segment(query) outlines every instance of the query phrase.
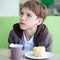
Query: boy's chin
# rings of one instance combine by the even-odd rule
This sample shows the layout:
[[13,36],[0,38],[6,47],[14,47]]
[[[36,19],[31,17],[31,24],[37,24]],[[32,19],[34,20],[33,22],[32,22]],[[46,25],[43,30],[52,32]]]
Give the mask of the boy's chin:
[[20,27],[20,29],[25,30],[27,29],[24,27]]

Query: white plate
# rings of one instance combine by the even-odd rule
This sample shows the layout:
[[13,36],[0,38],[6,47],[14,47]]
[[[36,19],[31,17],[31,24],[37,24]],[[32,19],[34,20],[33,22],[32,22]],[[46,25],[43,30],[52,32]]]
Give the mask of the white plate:
[[25,53],[25,57],[33,59],[45,59],[50,58],[54,55],[50,52],[45,52],[45,55],[42,57],[37,57],[33,56],[33,52],[31,51],[29,51]]

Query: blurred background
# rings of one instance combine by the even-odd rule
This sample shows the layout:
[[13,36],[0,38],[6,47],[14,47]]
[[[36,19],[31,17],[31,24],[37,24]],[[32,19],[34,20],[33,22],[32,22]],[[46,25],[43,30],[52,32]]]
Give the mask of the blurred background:
[[[41,2],[42,4],[47,6],[49,13],[49,15],[60,16],[60,0],[39,0],[40,4]],[[28,0],[22,0],[20,1],[20,5],[21,7],[23,3],[27,1]]]
[[[22,6],[23,3],[27,1],[28,0],[0,0],[0,48],[8,48],[8,38],[10,30],[13,28],[13,24],[18,23],[20,20],[20,15],[19,17],[20,10]],[[47,6],[49,13],[49,14],[46,19],[44,23],[45,24],[46,24],[49,30],[53,37],[53,47],[52,48],[54,53],[60,53],[60,46],[59,48],[60,44],[59,46],[60,42],[60,0],[39,0],[40,2],[41,3]]]

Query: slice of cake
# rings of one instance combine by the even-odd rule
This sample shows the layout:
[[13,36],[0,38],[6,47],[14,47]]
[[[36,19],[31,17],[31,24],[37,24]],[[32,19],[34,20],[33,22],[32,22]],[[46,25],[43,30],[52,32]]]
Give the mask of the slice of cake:
[[41,57],[44,56],[45,52],[45,47],[44,46],[40,46],[38,47],[34,47],[33,50],[33,55],[37,57]]

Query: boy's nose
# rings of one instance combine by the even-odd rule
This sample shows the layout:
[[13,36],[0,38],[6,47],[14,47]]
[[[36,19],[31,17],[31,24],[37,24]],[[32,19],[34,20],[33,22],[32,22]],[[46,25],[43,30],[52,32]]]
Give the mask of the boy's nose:
[[20,19],[25,20],[25,16],[24,15],[20,17],[22,18]]
[[24,20],[25,20],[25,16],[23,16],[19,19]]

